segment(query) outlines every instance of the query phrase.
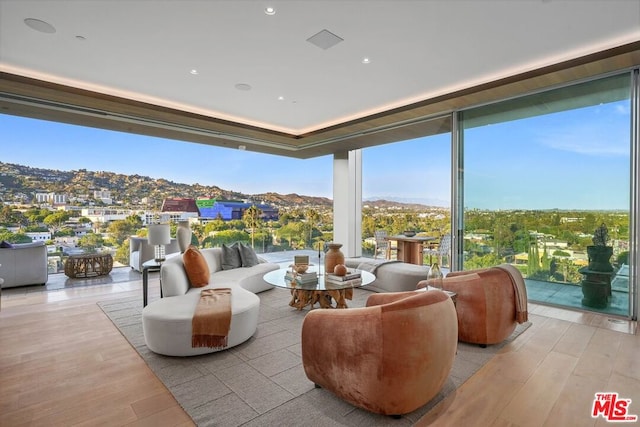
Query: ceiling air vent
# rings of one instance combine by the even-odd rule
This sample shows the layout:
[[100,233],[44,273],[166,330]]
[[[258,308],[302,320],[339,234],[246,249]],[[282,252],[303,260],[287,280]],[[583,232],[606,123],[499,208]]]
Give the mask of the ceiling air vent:
[[344,40],[326,29],[321,31],[306,40],[316,46],[325,50],[334,46]]

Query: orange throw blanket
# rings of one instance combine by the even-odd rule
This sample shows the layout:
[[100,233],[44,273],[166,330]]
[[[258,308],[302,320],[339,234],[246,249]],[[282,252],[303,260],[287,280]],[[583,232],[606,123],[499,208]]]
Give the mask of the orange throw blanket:
[[231,288],[220,288],[218,289],[206,289],[201,291],[201,296],[197,304],[194,315],[192,319],[192,348],[200,347],[221,348],[227,347],[227,339],[230,327],[231,319]]
[[528,321],[528,298],[525,283],[519,271],[511,265],[505,263],[496,267],[508,272],[514,289],[516,304],[516,320],[519,324]]

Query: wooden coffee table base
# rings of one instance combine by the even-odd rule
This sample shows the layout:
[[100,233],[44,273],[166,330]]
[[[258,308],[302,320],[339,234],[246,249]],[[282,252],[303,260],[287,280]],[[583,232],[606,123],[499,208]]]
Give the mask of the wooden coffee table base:
[[[332,290],[317,290],[291,289],[292,298],[289,305],[296,308],[297,310],[301,310],[308,305],[312,308],[318,302],[321,308],[347,308],[346,299],[351,300],[353,295],[353,288],[344,288],[346,289]],[[335,306],[332,304],[335,299]]]

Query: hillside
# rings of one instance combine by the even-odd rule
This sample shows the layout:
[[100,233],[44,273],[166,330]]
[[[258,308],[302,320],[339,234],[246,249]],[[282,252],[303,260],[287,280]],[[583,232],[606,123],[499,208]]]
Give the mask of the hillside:
[[180,183],[138,175],[127,175],[104,171],[91,171],[84,169],[67,171],[39,168],[0,162],[0,198],[4,201],[13,201],[17,198],[21,198],[25,201],[31,201],[36,192],[53,192],[74,197],[91,197],[94,190],[109,189],[113,200],[129,206],[139,205],[144,196],[156,201],[158,205],[165,197],[187,197],[191,198],[208,197],[219,199],[241,200],[249,199],[278,206],[294,206],[298,205],[331,206],[332,201],[327,198],[291,194],[283,195],[276,193],[270,193],[250,195],[213,186]]
[[[0,200],[7,202],[21,201],[27,203],[32,201],[35,193],[46,193],[51,192],[76,197],[92,198],[94,190],[109,190],[115,203],[131,207],[140,206],[142,199],[146,197],[154,201],[151,207],[159,208],[164,198],[179,197],[195,198],[208,197],[223,200],[243,200],[248,199],[257,202],[270,204],[277,207],[311,206],[331,208],[332,200],[328,198],[293,194],[282,194],[271,192],[260,194],[246,194],[213,186],[178,183],[162,179],[155,179],[147,176],[118,174],[106,171],[91,171],[84,169],[67,171],[39,168],[22,165],[0,162]],[[366,201],[369,206],[382,208],[397,207],[408,209],[425,209],[425,205],[409,204],[384,200]]]

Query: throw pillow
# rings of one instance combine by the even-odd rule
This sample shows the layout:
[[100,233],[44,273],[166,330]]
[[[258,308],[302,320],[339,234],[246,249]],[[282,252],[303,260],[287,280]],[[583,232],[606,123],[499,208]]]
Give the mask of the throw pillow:
[[3,240],[4,241],[0,242],[0,248],[12,248],[13,246],[12,244],[8,242]]
[[222,270],[228,270],[241,267],[242,266],[242,262],[237,242],[228,247],[225,243],[222,246]]
[[240,242],[239,249],[242,263],[242,267],[251,267],[259,264],[259,260],[253,248],[247,244],[241,243]]
[[195,246],[190,246],[183,255],[183,264],[190,283],[192,287],[202,287],[208,284],[210,274],[207,262],[204,257]]

